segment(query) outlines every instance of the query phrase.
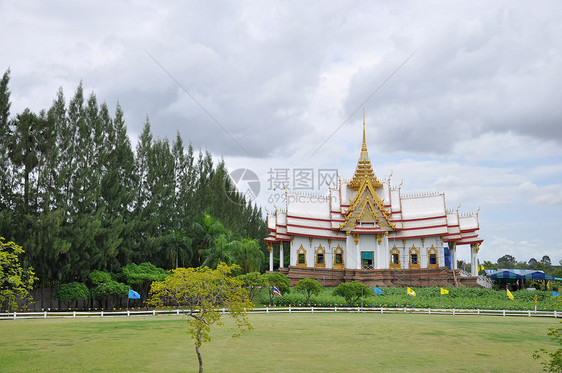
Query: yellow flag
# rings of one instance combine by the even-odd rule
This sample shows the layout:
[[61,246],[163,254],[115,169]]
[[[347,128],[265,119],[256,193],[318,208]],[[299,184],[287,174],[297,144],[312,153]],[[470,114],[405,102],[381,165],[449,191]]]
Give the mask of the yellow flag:
[[449,294],[449,290],[448,290],[441,288],[440,287],[441,295],[448,294]]
[[407,289],[407,294],[411,296],[414,296],[415,298],[416,294],[414,290],[413,290],[409,287]]
[[506,289],[507,291],[507,297],[512,300],[514,299],[514,298],[513,294],[508,290],[510,289]]
[[485,269],[484,265],[481,265],[480,268],[480,270],[484,271]]
[[547,289],[550,290],[550,280],[548,280],[547,285]]

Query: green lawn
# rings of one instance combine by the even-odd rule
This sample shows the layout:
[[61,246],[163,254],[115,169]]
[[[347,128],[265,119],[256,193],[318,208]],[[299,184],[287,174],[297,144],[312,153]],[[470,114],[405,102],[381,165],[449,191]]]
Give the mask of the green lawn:
[[[202,353],[206,372],[394,372],[536,372],[541,370],[540,364],[531,358],[533,351],[542,346],[552,351],[556,347],[546,338],[547,328],[560,325],[557,320],[519,317],[493,317],[401,314],[302,314],[262,314],[250,316],[255,329],[236,339],[230,338],[230,321],[223,327],[216,328],[211,343],[202,345]],[[78,372],[157,371],[162,372],[197,371],[197,361],[193,346],[185,331],[184,318],[176,316],[159,316],[155,317],[137,317],[17,320],[0,321],[0,372],[38,372],[51,371]]]

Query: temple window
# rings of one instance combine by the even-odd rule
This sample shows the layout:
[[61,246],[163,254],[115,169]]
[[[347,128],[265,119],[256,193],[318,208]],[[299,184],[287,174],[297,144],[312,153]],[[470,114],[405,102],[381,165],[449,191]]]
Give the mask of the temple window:
[[428,251],[428,268],[438,268],[439,265],[438,260],[437,254],[437,249],[432,245],[430,249]]
[[341,269],[345,268],[344,265],[343,250],[339,244],[338,245],[334,252],[334,263],[333,268],[337,269]]
[[302,243],[300,247],[297,251],[297,261],[296,265],[300,267],[305,267],[307,266],[306,257],[306,251],[303,246]]
[[409,268],[420,268],[419,259],[419,250],[413,245],[409,252],[410,258],[409,264]]
[[324,249],[321,244],[316,250],[315,255],[316,253],[316,256],[315,267],[319,267],[324,268],[325,266],[325,249]]
[[390,265],[390,269],[399,269],[401,268],[400,257],[400,252],[398,248],[397,248],[395,244],[394,246],[390,251],[390,257],[391,261]]

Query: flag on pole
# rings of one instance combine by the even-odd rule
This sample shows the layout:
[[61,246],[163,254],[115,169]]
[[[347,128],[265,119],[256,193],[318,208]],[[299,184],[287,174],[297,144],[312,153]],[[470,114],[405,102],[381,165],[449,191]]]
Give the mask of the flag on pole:
[[484,271],[485,269],[484,265],[480,265],[480,270]]
[[131,289],[129,291],[128,298],[131,299],[140,299],[140,294],[137,292]]
[[273,289],[273,293],[279,296],[282,296],[282,294],[278,288],[274,286]]
[[560,293],[556,292],[553,290],[552,291],[552,295],[553,297],[557,297],[560,296]]
[[412,289],[409,287],[407,287],[407,294],[411,296],[415,296],[414,297],[416,296],[416,292]]
[[445,288],[440,288],[440,291],[441,295],[449,294],[449,290],[443,289]]
[[377,294],[383,294],[383,291],[377,287],[375,285],[374,288],[374,293]]
[[550,290],[551,290],[550,285],[550,280],[548,280],[547,283],[547,289]]
[[510,289],[506,289],[507,293],[507,297],[512,300],[514,299],[514,298],[513,294],[508,290]]

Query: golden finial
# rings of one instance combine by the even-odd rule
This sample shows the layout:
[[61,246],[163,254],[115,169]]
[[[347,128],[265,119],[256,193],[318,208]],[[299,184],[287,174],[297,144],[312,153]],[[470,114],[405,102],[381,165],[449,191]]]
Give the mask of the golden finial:
[[459,208],[460,210],[461,204],[460,202],[456,210],[458,214],[458,212]]
[[391,172],[388,178],[390,181],[390,179],[393,175],[393,170],[391,170]]
[[286,187],[285,188],[285,184],[281,184],[283,185],[283,189],[284,189],[286,196],[288,193],[288,191]]
[[479,206],[476,212],[477,216],[480,210],[480,206]]
[[399,187],[400,189],[403,184],[403,179],[402,179],[399,185]]
[[365,108],[363,111],[363,138],[362,151],[367,151],[366,140],[366,129],[365,112]]

